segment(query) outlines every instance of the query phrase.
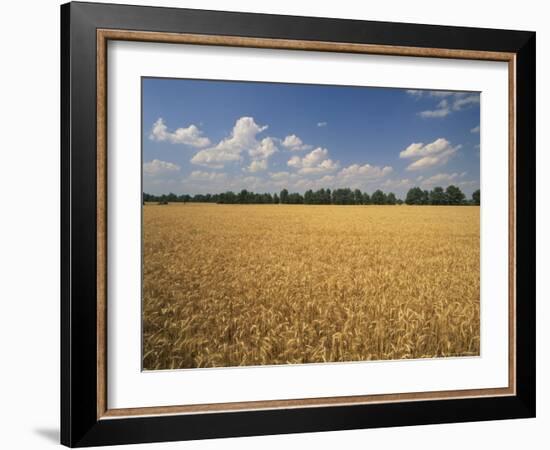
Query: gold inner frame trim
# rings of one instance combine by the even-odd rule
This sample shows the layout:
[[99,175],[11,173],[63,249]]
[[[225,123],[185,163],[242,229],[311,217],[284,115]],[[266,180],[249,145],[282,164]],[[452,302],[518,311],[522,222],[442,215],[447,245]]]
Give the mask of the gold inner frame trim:
[[[113,419],[132,416],[141,416],[210,413],[250,410],[282,409],[431,400],[438,400],[483,397],[512,396],[516,393],[516,301],[515,295],[516,277],[516,242],[515,227],[516,219],[515,158],[516,153],[515,142],[516,116],[515,104],[516,94],[516,53],[452,49],[397,46],[333,42],[277,39],[214,35],[208,35],[105,29],[97,29],[97,235],[97,419]],[[253,401],[191,405],[157,406],[130,408],[108,409],[107,400],[107,183],[107,44],[109,40],[240,47],[385,55],[499,61],[508,63],[509,83],[509,228],[508,242],[509,246],[509,380],[508,387],[498,388],[405,393],[278,400]]]

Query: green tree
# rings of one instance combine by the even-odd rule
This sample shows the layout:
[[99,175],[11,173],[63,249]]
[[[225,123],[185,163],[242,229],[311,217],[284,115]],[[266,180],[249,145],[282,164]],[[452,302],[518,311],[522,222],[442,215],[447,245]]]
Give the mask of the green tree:
[[332,191],[332,203],[338,205],[351,205],[355,203],[354,196],[353,192],[348,188],[340,188]]
[[423,203],[424,192],[418,187],[414,187],[408,190],[405,201],[405,203],[409,205],[422,205]]
[[478,205],[480,205],[480,190],[478,189],[472,193],[472,200],[473,204]]
[[432,205],[445,205],[448,203],[446,194],[442,187],[437,186],[439,187],[434,187],[434,189],[430,192],[429,197],[429,203]]
[[386,196],[381,190],[377,190],[372,194],[371,199],[372,204],[378,205],[382,205],[386,204]]
[[288,200],[289,194],[287,189],[283,189],[280,193],[280,203],[283,204],[287,204],[288,202]]
[[445,192],[446,194],[447,200],[449,205],[459,205],[463,204],[465,199],[465,195],[462,192],[457,186],[451,185],[449,186],[448,186]]
[[391,192],[387,194],[386,199],[386,204],[390,205],[394,205],[398,202],[397,201],[395,194],[392,192]]
[[190,201],[191,199],[190,195],[186,194],[182,194],[184,195],[180,195],[178,198],[179,201],[185,203]]
[[247,190],[245,189],[243,189],[238,195],[238,201],[241,205],[242,204],[248,203],[249,198],[249,194]]
[[326,192],[325,194],[325,189],[321,189],[319,190],[314,192],[314,196],[313,200],[314,204],[323,204],[325,200]]
[[314,197],[313,192],[310,188],[310,190],[307,190],[304,195],[304,201],[303,199],[304,204],[313,204],[314,202]]
[[424,190],[422,194],[422,204],[425,205],[429,205],[430,203],[429,196],[429,192],[428,190]]
[[364,192],[363,195],[363,205],[367,205],[371,204],[371,199],[368,193],[366,192]]
[[363,204],[363,197],[362,193],[360,189],[355,189],[353,193],[354,197],[354,202],[356,205],[360,205]]
[[291,204],[302,204],[304,201],[303,197],[298,193],[292,193],[288,195],[288,203]]
[[278,204],[280,202],[279,197],[276,192],[275,194],[274,192],[273,197],[273,202],[274,204]]
[[226,202],[230,204],[233,204],[237,203],[238,199],[238,197],[233,191],[229,191],[225,193],[225,198]]

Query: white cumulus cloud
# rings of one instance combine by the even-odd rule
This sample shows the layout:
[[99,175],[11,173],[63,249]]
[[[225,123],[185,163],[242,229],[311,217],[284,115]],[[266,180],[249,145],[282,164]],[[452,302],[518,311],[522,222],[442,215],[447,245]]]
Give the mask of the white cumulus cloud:
[[285,138],[281,143],[284,147],[291,151],[296,151],[307,150],[311,148],[313,146],[305,144],[302,141],[297,135],[293,134],[285,137]]
[[458,111],[469,105],[475,104],[479,104],[480,100],[480,94],[475,94],[469,95],[463,94],[461,95],[455,95],[455,98],[452,107],[454,111]]
[[419,115],[423,118],[441,118],[445,117],[450,114],[450,109],[448,108],[438,108],[440,109],[430,110],[426,110],[419,112]]
[[373,166],[369,164],[360,165],[358,164],[354,164],[349,166],[342,169],[338,174],[339,177],[343,179],[376,179],[381,178],[391,173],[394,169],[390,166],[381,167],[379,166]]
[[423,188],[432,188],[436,186],[440,186],[444,188],[452,184],[464,188],[474,188],[478,186],[480,182],[473,180],[465,180],[467,172],[459,173],[456,172],[452,173],[439,173],[423,180],[420,184]]
[[412,158],[416,157],[427,156],[433,154],[439,153],[449,147],[450,143],[446,139],[442,138],[438,138],[433,142],[425,145],[422,143],[413,143],[404,150],[400,152],[400,158]]
[[180,167],[176,164],[169,162],[154,159],[154,160],[147,162],[143,164],[143,171],[144,175],[152,177],[160,176],[168,174],[173,174],[180,171]]
[[450,184],[451,184],[464,177],[467,174],[464,172],[460,174],[455,172],[456,173],[439,173],[422,180],[420,184],[423,187],[428,187],[441,186],[445,187]]
[[424,91],[421,90],[409,89],[405,91],[407,94],[415,98],[420,98],[423,96],[424,92]]
[[406,189],[412,187],[414,183],[413,180],[406,178],[402,179],[387,179],[382,185],[383,188],[388,189]]
[[448,116],[454,111],[459,111],[469,106],[480,103],[480,95],[477,93],[443,91],[429,91],[425,92],[418,90],[406,90],[407,93],[417,99],[421,98],[425,98],[425,96],[440,100],[434,109],[423,110],[418,113],[419,116],[423,118],[442,118]]
[[267,128],[267,126],[261,126],[256,123],[252,117],[241,117],[236,122],[230,135],[222,140],[215,146],[201,150],[192,157],[191,163],[213,168],[222,168],[226,162],[240,161],[242,158],[241,154],[245,151],[252,152],[265,152],[267,147],[271,144],[266,143],[264,149],[257,149],[264,144],[257,141],[256,136]]
[[444,98],[454,96],[466,95],[461,92],[452,91],[438,90],[423,90],[409,89],[405,92],[413,97],[417,98],[421,98],[425,96],[429,97],[440,98]]
[[462,146],[458,145],[453,147],[449,141],[443,138],[439,138],[428,144],[418,143],[414,143],[410,145],[404,150],[400,152],[400,158],[411,159],[417,159],[407,167],[407,170],[418,170],[446,164]]
[[176,144],[183,144],[198,148],[201,148],[210,145],[210,140],[206,137],[202,136],[202,131],[196,126],[192,124],[186,128],[179,128],[173,131],[174,132],[169,131],[163,119],[159,118],[153,125],[149,138],[155,141],[167,141]]
[[278,172],[270,173],[270,178],[275,181],[287,180],[290,176],[290,172],[284,171],[280,171]]
[[208,182],[215,181],[220,181],[226,179],[226,174],[222,173],[210,172],[198,170],[191,172],[188,178],[191,180]]
[[456,92],[448,91],[429,91],[429,95],[432,97],[441,98],[449,97],[457,94]]
[[422,111],[418,114],[424,118],[438,118],[447,116],[451,112],[448,100],[444,98],[444,99],[439,102],[435,110],[428,110]]
[[269,137],[262,139],[260,143],[255,147],[249,150],[249,154],[251,158],[256,159],[266,159],[268,158],[278,151],[273,138]]
[[263,159],[264,160],[252,160],[247,169],[250,172],[258,172],[266,170],[268,166],[267,160]]
[[303,157],[293,156],[287,163],[288,166],[298,170],[298,174],[309,174],[330,172],[339,169],[339,163],[328,158],[328,150],[325,148],[318,147]]

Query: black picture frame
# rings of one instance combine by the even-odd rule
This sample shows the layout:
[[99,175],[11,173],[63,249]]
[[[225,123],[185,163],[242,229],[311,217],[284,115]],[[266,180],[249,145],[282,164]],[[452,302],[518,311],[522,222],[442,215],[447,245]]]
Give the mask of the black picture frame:
[[[321,431],[535,417],[535,122],[535,33],[531,32],[350,20],[87,3],[76,2],[61,5],[61,444],[73,447]],[[150,416],[104,419],[97,417],[97,313],[97,220],[96,58],[98,29],[131,30],[365,44],[503,52],[516,54],[516,229],[516,395],[511,396],[346,405],[283,409]]]

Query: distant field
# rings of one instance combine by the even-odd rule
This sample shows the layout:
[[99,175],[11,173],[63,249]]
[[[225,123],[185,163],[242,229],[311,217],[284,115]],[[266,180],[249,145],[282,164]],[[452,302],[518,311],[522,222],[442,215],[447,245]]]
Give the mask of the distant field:
[[227,205],[205,204],[144,205],[143,242],[143,369],[163,369],[415,358],[478,355],[480,350],[479,207],[403,206]]

